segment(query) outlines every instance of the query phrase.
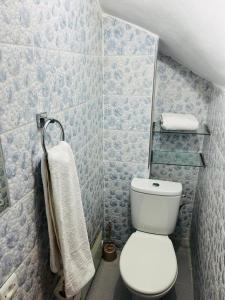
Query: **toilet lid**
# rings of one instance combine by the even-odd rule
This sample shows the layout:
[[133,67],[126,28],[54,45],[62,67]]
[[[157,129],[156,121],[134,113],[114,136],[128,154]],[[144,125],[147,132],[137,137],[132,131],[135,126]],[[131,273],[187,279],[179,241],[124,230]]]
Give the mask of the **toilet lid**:
[[145,294],[161,294],[171,287],[175,282],[177,275],[177,262],[175,252],[171,240],[166,236],[150,234],[138,231],[133,233],[125,245],[121,253],[120,262],[120,272],[123,279],[127,286],[137,292]]

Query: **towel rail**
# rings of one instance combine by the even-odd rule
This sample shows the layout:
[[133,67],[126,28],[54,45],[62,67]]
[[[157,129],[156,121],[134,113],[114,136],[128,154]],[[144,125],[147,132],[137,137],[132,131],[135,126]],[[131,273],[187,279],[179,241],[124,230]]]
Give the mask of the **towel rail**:
[[47,156],[47,149],[45,143],[45,136],[47,129],[49,125],[49,124],[54,123],[52,124],[56,123],[59,127],[61,130],[61,140],[64,141],[65,139],[65,134],[64,129],[62,125],[58,120],[53,118],[49,118],[47,117],[47,113],[41,113],[36,115],[37,125],[38,128],[42,128],[42,134],[41,141],[43,150],[46,156]]

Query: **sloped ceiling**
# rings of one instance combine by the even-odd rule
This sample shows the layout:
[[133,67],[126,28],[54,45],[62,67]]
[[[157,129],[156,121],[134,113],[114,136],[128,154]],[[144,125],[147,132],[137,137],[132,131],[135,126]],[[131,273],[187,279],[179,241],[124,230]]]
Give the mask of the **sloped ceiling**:
[[170,56],[197,74],[220,86],[225,86],[225,0],[146,0],[100,0],[104,12],[120,18],[144,28],[160,36],[160,51],[165,54]]

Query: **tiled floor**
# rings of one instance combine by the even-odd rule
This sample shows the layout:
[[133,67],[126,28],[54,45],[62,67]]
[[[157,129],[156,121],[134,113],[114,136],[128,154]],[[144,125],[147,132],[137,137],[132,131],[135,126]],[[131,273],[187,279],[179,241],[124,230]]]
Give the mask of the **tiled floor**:
[[[132,300],[131,295],[125,286],[120,276],[119,269],[119,257],[115,262],[106,262],[102,260],[90,290],[87,296],[86,300]],[[182,248],[177,251],[178,268],[179,268],[177,280],[175,286],[167,295],[162,298],[164,300],[193,300],[192,278],[191,275],[191,265],[189,253],[185,248]]]

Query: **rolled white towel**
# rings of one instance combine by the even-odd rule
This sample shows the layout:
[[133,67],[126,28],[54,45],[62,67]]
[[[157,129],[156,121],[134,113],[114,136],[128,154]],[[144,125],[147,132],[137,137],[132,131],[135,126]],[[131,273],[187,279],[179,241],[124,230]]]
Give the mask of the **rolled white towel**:
[[194,131],[198,129],[199,125],[199,123],[195,116],[191,114],[187,114],[171,113],[162,113],[161,118],[161,127],[166,130],[190,130]]

